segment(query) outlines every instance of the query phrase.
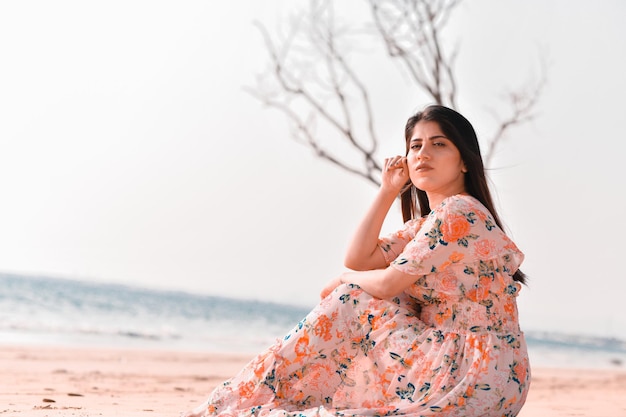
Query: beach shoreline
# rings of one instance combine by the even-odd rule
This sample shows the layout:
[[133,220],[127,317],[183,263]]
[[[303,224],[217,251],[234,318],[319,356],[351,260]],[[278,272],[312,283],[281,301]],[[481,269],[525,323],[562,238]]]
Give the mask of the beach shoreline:
[[[251,354],[139,349],[71,347],[27,345],[0,345],[0,368],[3,374],[0,380],[0,415],[45,417],[136,416],[171,417],[195,407],[203,401],[213,387],[232,376],[252,358]],[[540,367],[532,370],[533,378],[529,397],[519,417],[548,416],[571,416],[616,417],[626,415],[626,370],[623,366],[612,369],[573,369]]]

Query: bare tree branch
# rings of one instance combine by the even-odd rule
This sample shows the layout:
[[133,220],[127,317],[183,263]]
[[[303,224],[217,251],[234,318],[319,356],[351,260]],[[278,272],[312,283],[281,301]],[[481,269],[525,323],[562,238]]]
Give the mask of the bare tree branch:
[[536,117],[535,110],[544,89],[547,83],[547,71],[543,60],[540,78],[537,82],[529,82],[519,89],[515,91],[510,91],[507,95],[507,100],[511,108],[508,117],[495,116],[499,121],[499,125],[493,136],[488,143],[487,150],[484,154],[484,164],[489,167],[495,155],[497,146],[504,140],[508,131],[515,126],[530,122]]
[[450,57],[446,56],[443,50],[440,33],[447,23],[450,15],[458,1],[454,0],[368,0],[375,26],[384,42],[389,56],[400,61],[418,87],[427,93],[429,97],[426,101],[430,101],[451,107],[456,107],[456,83],[452,66],[457,52],[453,51]]
[[[377,185],[381,167],[375,158],[378,142],[375,134],[373,113],[367,89],[345,58],[347,52],[341,51],[338,40],[341,36],[333,20],[331,2],[327,1],[312,1],[309,13],[298,16],[295,20],[299,25],[294,25],[286,40],[279,46],[272,40],[268,32],[261,24],[256,24],[263,37],[271,62],[271,76],[278,87],[272,92],[263,92],[247,89],[251,94],[269,106],[275,108],[285,114],[295,127],[294,134],[315,151],[317,155],[350,172],[362,176]],[[353,166],[320,140],[313,127],[317,121],[323,122],[335,131],[339,139],[349,144],[357,153],[362,161],[358,167]],[[298,64],[301,58],[301,51],[295,49],[295,45],[303,41],[306,46],[303,50],[306,56],[314,56],[316,64],[307,68],[307,78],[301,74],[302,68]],[[353,121],[358,116],[366,120],[366,134],[357,133]],[[303,22],[308,22],[307,30],[303,30]],[[361,113],[356,112],[355,107],[360,107]],[[353,96],[358,96],[360,100],[354,100]],[[306,118],[299,114],[307,114]]]
[[341,158],[332,154],[321,146],[316,139],[314,124],[314,118],[310,117],[306,120],[290,108],[288,104],[281,102],[271,100],[268,96],[264,96],[251,89],[245,89],[251,94],[269,106],[277,109],[284,113],[293,123],[295,130],[293,134],[294,138],[300,139],[313,150],[317,156],[334,164],[350,173],[357,175],[379,186],[380,182],[375,173],[381,171],[379,166],[371,166],[364,170],[358,167],[354,167],[341,160]]

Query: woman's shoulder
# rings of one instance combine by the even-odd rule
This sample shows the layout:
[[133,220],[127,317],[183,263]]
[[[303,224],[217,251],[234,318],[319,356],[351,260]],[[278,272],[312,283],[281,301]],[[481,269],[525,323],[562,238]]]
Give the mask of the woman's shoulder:
[[402,230],[396,233],[405,234],[413,238],[423,225],[427,218],[428,217],[420,217],[411,219],[404,223]]
[[445,198],[439,208],[441,213],[436,214],[436,218],[441,222],[441,230],[445,240],[447,236],[454,236],[456,241],[460,242],[481,259],[489,259],[495,256],[502,257],[510,270],[515,272],[523,260],[524,256],[514,243],[496,223],[490,211],[475,197],[463,194],[459,194]]
[[467,194],[457,194],[446,198],[441,203],[433,212],[436,212],[450,214],[466,214],[473,213],[478,214],[482,217],[485,216],[492,217],[488,209],[476,198]]
[[445,223],[463,220],[471,225],[476,227],[479,225],[485,226],[488,231],[500,230],[495,221],[490,211],[476,198],[470,195],[464,194],[458,194],[445,198],[439,206],[439,207],[431,212],[433,218]]

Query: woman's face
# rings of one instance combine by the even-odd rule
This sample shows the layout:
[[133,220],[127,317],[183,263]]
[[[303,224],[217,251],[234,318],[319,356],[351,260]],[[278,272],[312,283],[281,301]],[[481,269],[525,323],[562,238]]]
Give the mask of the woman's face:
[[409,150],[407,156],[407,162],[409,169],[409,176],[413,184],[419,189],[427,193],[428,197],[432,204],[445,198],[465,191],[464,176],[466,168],[458,149],[442,132],[438,123],[433,121],[420,121],[415,126],[409,140]]

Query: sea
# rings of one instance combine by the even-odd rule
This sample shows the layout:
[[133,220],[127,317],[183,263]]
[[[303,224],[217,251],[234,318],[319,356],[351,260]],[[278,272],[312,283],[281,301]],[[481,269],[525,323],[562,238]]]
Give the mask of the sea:
[[[26,276],[0,273],[0,347],[10,345],[66,346],[175,350],[179,351],[234,352],[253,355],[262,351],[281,338],[306,315],[311,307],[307,307],[253,300],[248,300],[152,289],[39,276]],[[524,329],[532,366],[567,368],[626,368],[626,341],[614,338],[540,331]]]

